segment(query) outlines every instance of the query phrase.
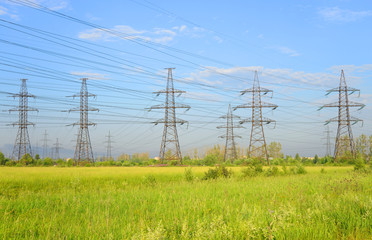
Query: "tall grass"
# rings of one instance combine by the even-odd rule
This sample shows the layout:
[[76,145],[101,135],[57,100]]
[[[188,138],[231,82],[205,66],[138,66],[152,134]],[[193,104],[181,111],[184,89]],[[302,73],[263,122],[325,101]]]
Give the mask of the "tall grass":
[[321,168],[313,167],[306,168],[308,173],[304,175],[241,177],[241,168],[233,168],[233,177],[206,181],[202,179],[208,168],[198,167],[191,168],[193,180],[189,182],[185,176],[185,169],[180,167],[168,168],[0,168],[0,239],[18,238],[37,239],[86,239],[276,239],[372,239],[372,175],[353,173],[352,168],[342,167],[324,167],[325,171],[321,172]]

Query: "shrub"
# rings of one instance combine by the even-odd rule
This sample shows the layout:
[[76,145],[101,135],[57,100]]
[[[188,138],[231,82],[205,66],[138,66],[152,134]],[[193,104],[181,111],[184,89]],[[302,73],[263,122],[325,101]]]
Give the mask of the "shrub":
[[303,166],[301,165],[297,165],[296,170],[296,172],[294,173],[299,174],[306,174],[307,172]]
[[241,172],[242,172],[244,178],[245,177],[252,177],[260,175],[263,171],[262,165],[258,164],[256,165],[250,165],[246,168],[243,168]]
[[178,162],[177,160],[172,160],[168,161],[167,165],[170,166],[175,166],[179,163]]
[[369,171],[366,166],[364,160],[360,158],[357,158],[354,163],[354,171],[359,172],[368,173]]
[[12,160],[8,161],[5,163],[5,166],[15,166],[16,164],[16,162]]
[[279,171],[278,167],[274,166],[275,167],[271,167],[268,169],[267,170],[265,173],[266,176],[275,176],[279,175]]
[[193,175],[191,167],[187,168],[186,167],[184,174],[185,180],[189,182],[192,182],[194,179],[194,175]]
[[227,169],[225,166],[218,166],[213,169],[214,168],[211,168],[206,172],[204,178],[203,176],[203,180],[217,179],[218,178],[222,177],[227,178],[231,177],[232,173],[232,171]]
[[287,168],[284,164],[282,167],[283,175],[287,175],[289,173]]

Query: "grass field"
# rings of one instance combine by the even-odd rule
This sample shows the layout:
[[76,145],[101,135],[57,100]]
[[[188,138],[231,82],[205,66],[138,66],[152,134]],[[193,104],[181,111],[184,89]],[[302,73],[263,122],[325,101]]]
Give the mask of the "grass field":
[[206,167],[193,167],[192,171],[196,178],[192,181],[185,181],[185,167],[169,167],[159,168],[143,167],[117,168],[113,167],[91,168],[34,168],[12,168],[2,167],[0,171],[0,239],[7,239],[145,239],[372,239],[372,175],[356,174],[352,171],[352,167],[325,167],[325,172],[321,173],[321,167],[306,167],[308,174],[268,177],[263,176],[247,178],[241,176],[241,168],[235,167],[233,177],[227,179],[201,180]]

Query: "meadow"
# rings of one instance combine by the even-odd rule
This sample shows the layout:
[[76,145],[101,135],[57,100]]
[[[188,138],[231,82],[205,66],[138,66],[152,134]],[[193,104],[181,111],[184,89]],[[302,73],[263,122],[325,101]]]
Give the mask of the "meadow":
[[355,173],[352,167],[306,167],[307,174],[243,177],[241,167],[232,167],[233,177],[210,180],[201,180],[209,167],[193,167],[191,171],[192,177],[185,177],[185,167],[27,167],[0,167],[0,239],[197,239],[372,239],[372,174]]

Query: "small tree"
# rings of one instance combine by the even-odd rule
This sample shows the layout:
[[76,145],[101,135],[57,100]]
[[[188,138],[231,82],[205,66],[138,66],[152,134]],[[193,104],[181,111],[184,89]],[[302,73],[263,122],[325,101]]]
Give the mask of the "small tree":
[[1,151],[0,153],[0,165],[5,165],[6,161],[3,153]]

